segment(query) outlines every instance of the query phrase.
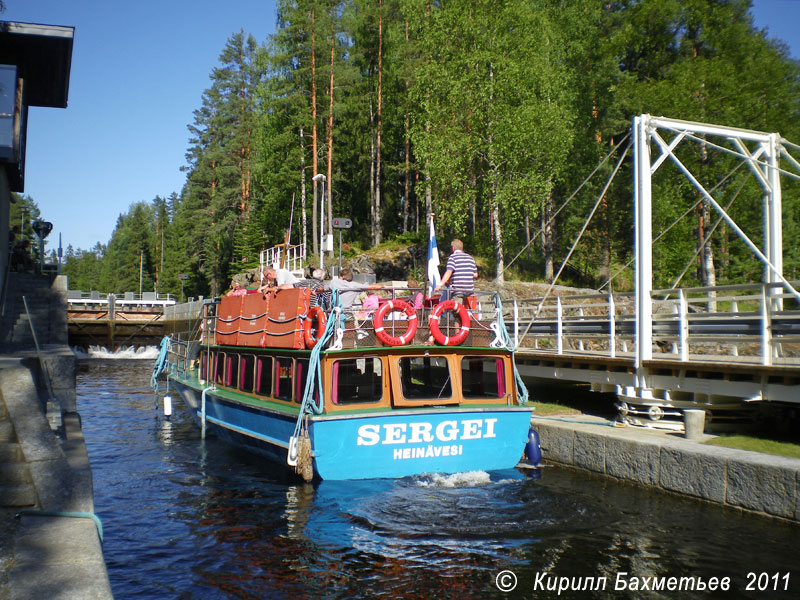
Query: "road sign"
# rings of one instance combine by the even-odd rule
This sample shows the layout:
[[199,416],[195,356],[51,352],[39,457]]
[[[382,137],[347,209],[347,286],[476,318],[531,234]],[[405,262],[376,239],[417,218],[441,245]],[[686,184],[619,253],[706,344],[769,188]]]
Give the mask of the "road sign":
[[333,229],[350,229],[352,226],[352,220],[348,218],[333,218],[332,225]]
[[53,223],[40,220],[35,220],[32,224],[33,229],[41,240],[45,239],[53,229]]
[[187,274],[178,274],[178,279],[183,280],[187,280],[189,279],[189,275]]

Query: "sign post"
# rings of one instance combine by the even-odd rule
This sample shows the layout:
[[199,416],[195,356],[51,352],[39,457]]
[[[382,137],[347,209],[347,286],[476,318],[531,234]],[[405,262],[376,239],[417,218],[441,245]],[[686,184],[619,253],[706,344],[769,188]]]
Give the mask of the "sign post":
[[342,266],[342,229],[350,229],[352,226],[352,220],[348,218],[334,218],[332,223],[332,227],[339,230],[339,272],[341,272]]
[[183,303],[184,299],[184,281],[189,279],[189,275],[187,274],[178,274],[178,278],[181,282],[181,303]]
[[[324,269],[324,261],[323,257],[324,253],[324,217],[325,195],[325,184],[326,178],[324,174],[319,173],[312,178],[313,181],[318,182],[322,182],[322,194],[320,214],[320,238],[319,242],[320,246],[319,248],[320,256],[320,269]],[[315,192],[316,194],[316,187]]]

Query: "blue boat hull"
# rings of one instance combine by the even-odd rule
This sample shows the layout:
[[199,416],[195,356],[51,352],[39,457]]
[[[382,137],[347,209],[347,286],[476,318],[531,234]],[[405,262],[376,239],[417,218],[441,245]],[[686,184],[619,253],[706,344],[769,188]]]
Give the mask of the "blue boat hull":
[[[527,442],[532,408],[523,407],[459,408],[454,407],[352,414],[315,416],[309,417],[309,434],[311,439],[315,473],[322,479],[337,480],[379,478],[395,478],[424,473],[456,473],[466,471],[492,471],[512,468],[519,462]],[[258,407],[206,391],[205,424],[208,431],[231,443],[262,455],[285,467],[289,440],[294,432],[297,414]],[[173,379],[173,383],[197,420],[201,422],[201,391]]]
[[315,466],[322,479],[394,478],[423,473],[454,473],[466,471],[489,471],[512,468],[519,462],[523,452],[530,424],[531,410],[471,409],[448,410],[422,410],[399,414],[366,415],[355,418],[337,418],[314,421],[312,429],[312,440],[315,456]]

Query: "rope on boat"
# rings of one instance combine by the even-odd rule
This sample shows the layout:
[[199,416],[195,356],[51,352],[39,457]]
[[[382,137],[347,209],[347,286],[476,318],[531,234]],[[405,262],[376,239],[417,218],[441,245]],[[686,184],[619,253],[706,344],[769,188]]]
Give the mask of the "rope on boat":
[[527,404],[529,397],[529,392],[520,375],[515,360],[515,353],[517,349],[510,337],[503,318],[502,301],[499,294],[496,291],[494,299],[495,305],[497,309],[497,328],[493,327],[501,342],[503,347],[511,353],[514,376],[518,391],[518,397],[521,405]]
[[[294,432],[289,441],[289,449],[286,462],[305,478],[308,473],[313,478],[313,473],[311,465],[311,446],[305,418],[308,413],[321,414],[324,409],[323,383],[321,375],[320,360],[321,352],[333,335],[341,318],[341,305],[337,291],[333,289],[332,300],[332,307],[328,314],[325,329],[319,337],[318,342],[311,351],[309,359],[309,370]],[[315,383],[318,394],[318,402],[314,398]]]
[[310,438],[308,433],[307,420],[304,418],[304,425],[300,436],[297,442],[297,459],[295,467],[295,472],[299,474],[307,482],[311,482],[314,476],[313,467],[313,463]]
[[166,370],[168,364],[167,357],[171,340],[170,336],[164,336],[160,343],[160,347],[159,354],[155,362],[151,378],[151,387],[156,394],[158,391],[158,378],[160,374]]

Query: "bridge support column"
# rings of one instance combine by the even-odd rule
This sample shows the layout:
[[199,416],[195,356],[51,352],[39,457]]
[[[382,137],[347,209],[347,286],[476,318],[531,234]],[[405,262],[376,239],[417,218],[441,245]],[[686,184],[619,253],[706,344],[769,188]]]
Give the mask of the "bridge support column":
[[[775,133],[771,133],[767,145],[768,172],[767,176],[769,187],[766,200],[767,211],[765,227],[767,234],[765,253],[774,270],[766,267],[767,274],[766,281],[771,284],[781,282],[783,271],[782,218],[782,196],[780,180],[779,136]],[[782,292],[776,288],[770,288],[769,293],[772,300],[772,309],[776,311],[782,310],[782,300],[776,297]]]
[[636,306],[636,359],[635,366],[637,371],[638,387],[646,388],[644,361],[652,360],[652,207],[651,166],[648,131],[650,115],[641,115],[634,118],[633,124],[634,140],[634,198],[635,208]]

